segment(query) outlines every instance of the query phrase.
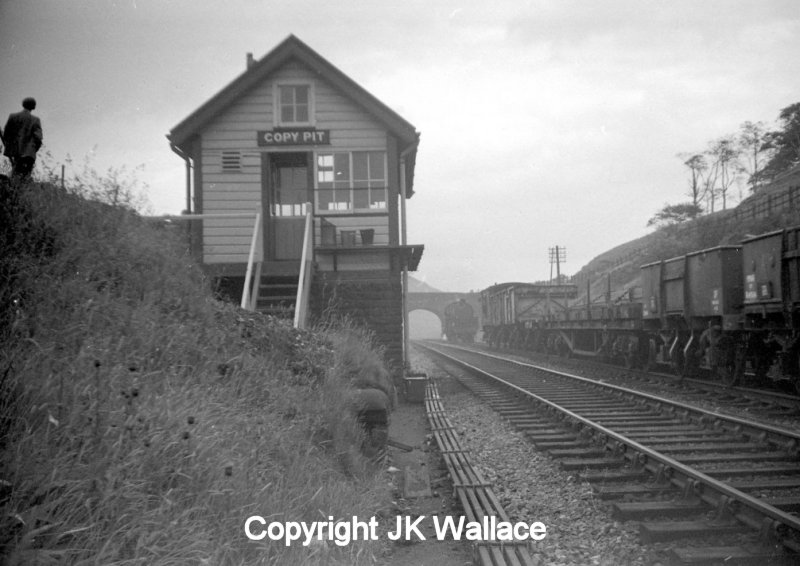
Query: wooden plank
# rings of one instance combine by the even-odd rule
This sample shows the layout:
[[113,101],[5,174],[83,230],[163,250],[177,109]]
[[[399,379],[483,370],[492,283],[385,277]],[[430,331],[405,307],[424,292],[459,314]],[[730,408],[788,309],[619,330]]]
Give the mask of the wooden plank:
[[248,254],[252,235],[252,229],[249,234],[241,235],[220,235],[210,236],[206,234],[204,238],[204,246],[212,246],[216,247],[221,246],[231,246],[235,247],[244,246],[248,247]]
[[237,190],[232,190],[228,191],[206,191],[206,202],[210,204],[214,202],[225,201],[248,201],[253,210],[260,209],[261,205],[260,194],[253,191]]
[[250,237],[253,232],[253,226],[247,227],[230,226],[226,227],[204,227],[204,236],[212,238],[219,236],[237,236]]
[[258,148],[255,130],[254,129],[250,135],[244,135],[244,132],[239,138],[228,140],[209,139],[203,138],[203,150],[255,150]]
[[749,528],[741,524],[716,524],[704,521],[670,521],[668,522],[649,522],[640,524],[640,534],[644,543],[663,542],[682,538],[737,534],[747,532]]
[[617,502],[611,504],[613,517],[623,521],[632,520],[640,520],[649,516],[678,517],[700,512],[708,509],[708,506],[704,504],[701,500],[679,500],[675,501],[655,501],[633,502]]
[[[682,548],[671,549],[672,558],[681,564],[723,564],[728,565],[781,564],[776,559],[774,547],[751,547],[746,548],[735,546],[722,547]],[[787,560],[784,564],[790,564]]]
[[244,201],[233,201],[217,200],[209,203],[204,200],[206,207],[205,213],[227,213],[238,212],[255,214],[255,208],[252,202]]
[[221,230],[232,229],[230,230],[245,228],[252,234],[254,218],[251,217],[246,219],[205,219],[202,221],[204,230]]
[[239,263],[246,265],[248,257],[248,253],[225,253],[204,249],[203,258],[204,263],[212,264],[227,263]]

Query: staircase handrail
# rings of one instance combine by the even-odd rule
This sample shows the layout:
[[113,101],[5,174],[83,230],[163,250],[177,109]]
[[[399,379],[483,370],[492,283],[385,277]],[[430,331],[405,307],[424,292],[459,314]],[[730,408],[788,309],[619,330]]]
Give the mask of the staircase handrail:
[[309,298],[311,286],[312,275],[311,271],[312,267],[313,251],[313,216],[311,203],[307,203],[307,210],[303,245],[295,306],[294,320],[293,324],[295,328],[306,328],[308,317]]
[[[251,311],[255,310],[256,304],[258,299],[259,285],[261,274],[261,269],[263,260],[262,239],[262,228],[261,213],[256,211],[254,225],[248,257],[248,261],[241,301],[241,308],[247,310]],[[255,264],[256,269],[255,284],[253,281],[253,270]]]

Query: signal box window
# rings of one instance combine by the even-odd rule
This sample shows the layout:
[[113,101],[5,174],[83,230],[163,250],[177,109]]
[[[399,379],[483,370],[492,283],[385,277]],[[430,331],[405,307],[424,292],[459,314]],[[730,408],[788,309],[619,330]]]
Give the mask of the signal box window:
[[279,123],[282,125],[299,124],[307,124],[311,122],[311,98],[310,85],[278,85],[278,99],[277,104],[279,111]]
[[342,152],[338,153],[319,155],[317,161],[318,193],[318,209],[325,211],[346,211],[352,209],[349,153]]
[[354,209],[386,209],[386,179],[385,152],[354,152],[352,156],[353,164]]
[[347,211],[351,212],[385,210],[387,205],[386,153],[381,151],[371,152],[339,152],[317,155],[317,211]]

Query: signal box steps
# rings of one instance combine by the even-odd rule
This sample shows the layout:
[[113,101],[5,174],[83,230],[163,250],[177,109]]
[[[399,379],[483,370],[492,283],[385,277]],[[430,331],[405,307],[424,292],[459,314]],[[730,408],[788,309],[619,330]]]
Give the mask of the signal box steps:
[[256,309],[260,312],[283,318],[291,319],[294,315],[298,286],[298,276],[290,275],[262,275],[259,285],[259,291]]

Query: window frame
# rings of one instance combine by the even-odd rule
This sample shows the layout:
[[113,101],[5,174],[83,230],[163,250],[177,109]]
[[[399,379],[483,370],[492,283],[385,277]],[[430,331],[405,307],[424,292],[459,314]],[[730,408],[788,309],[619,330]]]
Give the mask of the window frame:
[[[353,214],[388,214],[389,183],[388,168],[388,152],[384,149],[371,149],[340,150],[334,149],[314,153],[314,209],[316,214],[322,215]],[[348,159],[348,187],[339,187],[321,188],[319,183],[342,183],[343,181],[320,181],[321,166],[320,159],[329,155],[332,159],[332,169],[335,173],[336,154],[346,154]],[[320,191],[348,191],[348,207],[324,209],[320,208]],[[368,179],[354,179],[354,154],[366,154]],[[372,178],[369,166],[369,156],[372,152],[382,154],[383,179]],[[356,208],[356,196],[355,191],[367,189],[367,200],[368,206]],[[375,201],[383,203],[383,207],[372,207],[373,197],[372,189],[382,190],[382,199]],[[366,183],[368,187],[355,187],[356,183]],[[381,181],[382,185],[373,185]]]
[[[274,82],[273,95],[273,125],[277,128],[282,127],[286,128],[316,126],[315,113],[315,105],[314,82],[305,80],[291,80],[287,79]],[[308,121],[300,121],[284,122],[282,118],[281,95],[281,87],[308,87]]]

